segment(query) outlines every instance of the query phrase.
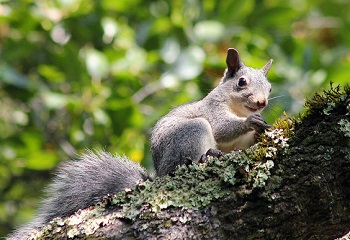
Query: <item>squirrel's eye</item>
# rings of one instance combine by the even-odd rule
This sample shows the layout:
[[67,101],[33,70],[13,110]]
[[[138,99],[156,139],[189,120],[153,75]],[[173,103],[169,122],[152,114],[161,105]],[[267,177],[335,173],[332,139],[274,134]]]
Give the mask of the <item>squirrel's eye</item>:
[[238,85],[239,87],[243,87],[247,85],[247,81],[244,77],[240,77],[238,81]]

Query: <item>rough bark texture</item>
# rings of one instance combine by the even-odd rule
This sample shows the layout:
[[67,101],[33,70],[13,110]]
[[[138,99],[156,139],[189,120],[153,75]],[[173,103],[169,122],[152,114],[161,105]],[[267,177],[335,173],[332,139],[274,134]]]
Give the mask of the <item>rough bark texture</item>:
[[[219,159],[211,159],[205,164],[179,168],[174,176],[157,179],[152,183],[141,184],[136,190],[124,192],[115,197],[107,197],[100,205],[79,212],[68,220],[57,220],[32,237],[42,238],[78,238],[149,239],[332,239],[345,235],[350,229],[350,90],[347,86],[343,92],[336,88],[315,97],[306,103],[306,108],[299,121],[294,121],[289,118],[279,123],[282,129],[277,135],[264,136],[261,144],[248,151],[240,151]],[[135,206],[132,202],[139,202]],[[203,184],[203,188],[197,187]]]

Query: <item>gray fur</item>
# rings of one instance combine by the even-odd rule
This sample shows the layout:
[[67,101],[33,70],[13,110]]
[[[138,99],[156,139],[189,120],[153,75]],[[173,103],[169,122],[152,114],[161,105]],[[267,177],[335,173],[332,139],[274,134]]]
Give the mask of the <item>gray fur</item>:
[[131,161],[127,158],[116,155],[114,156],[109,153],[102,151],[95,152],[89,151],[82,155],[80,160],[76,161],[69,161],[64,163],[59,169],[53,181],[46,189],[46,197],[40,205],[37,216],[28,224],[19,229],[11,236],[7,239],[25,239],[28,234],[39,228],[56,217],[66,217],[71,215],[78,210],[86,208],[93,205],[102,200],[102,198],[108,194],[113,194],[122,191],[126,188],[133,188],[140,181],[144,181],[149,178],[147,172],[137,163]]
[[[255,142],[255,132],[260,132],[268,126],[259,114],[267,104],[271,85],[265,77],[272,64],[272,59],[261,69],[256,69],[245,66],[241,60],[236,49],[229,49],[226,60],[227,64],[227,68],[218,86],[211,91],[204,99],[196,102],[183,105],[174,109],[157,122],[152,132],[151,141],[152,155],[156,171],[158,176],[162,176],[175,170],[176,166],[185,163],[189,159],[196,161],[211,148],[220,150],[224,152],[229,152],[235,149],[247,148]],[[249,84],[243,88],[238,85],[240,77],[244,77]]]

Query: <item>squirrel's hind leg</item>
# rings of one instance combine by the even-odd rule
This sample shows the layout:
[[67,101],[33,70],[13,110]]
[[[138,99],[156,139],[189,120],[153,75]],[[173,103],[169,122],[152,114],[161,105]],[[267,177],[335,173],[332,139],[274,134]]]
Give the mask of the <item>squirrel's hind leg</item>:
[[183,121],[179,120],[176,127],[178,131],[174,131],[166,137],[167,144],[164,145],[167,146],[167,149],[156,149],[163,152],[162,159],[155,159],[155,166],[158,176],[162,176],[174,171],[178,165],[187,164],[192,161],[193,162],[198,162],[201,158],[202,155],[206,153],[210,149],[216,149],[216,142],[214,138],[210,124],[203,118],[196,118],[192,119],[186,119]]

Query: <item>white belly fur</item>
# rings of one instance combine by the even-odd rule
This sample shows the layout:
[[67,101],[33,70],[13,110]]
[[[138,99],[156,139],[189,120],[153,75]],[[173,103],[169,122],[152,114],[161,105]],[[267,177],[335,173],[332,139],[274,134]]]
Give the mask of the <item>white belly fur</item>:
[[243,135],[242,135],[239,137],[230,142],[220,143],[217,145],[218,149],[226,153],[228,153],[234,150],[244,149],[248,148],[254,144],[255,143],[255,139],[254,134],[255,136],[255,131],[250,131]]

